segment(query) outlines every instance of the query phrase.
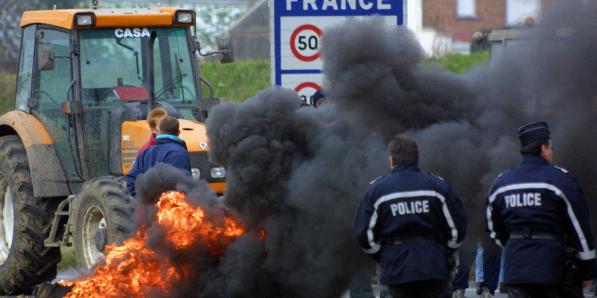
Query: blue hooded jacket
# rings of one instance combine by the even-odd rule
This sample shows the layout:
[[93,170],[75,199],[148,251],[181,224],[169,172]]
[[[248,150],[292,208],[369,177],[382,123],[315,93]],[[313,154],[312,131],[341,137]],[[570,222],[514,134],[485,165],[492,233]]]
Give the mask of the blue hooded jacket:
[[147,171],[158,163],[164,163],[173,166],[182,170],[190,175],[191,171],[189,154],[185,142],[176,136],[167,134],[161,134],[156,137],[156,144],[150,147],[137,157],[132,169],[127,176],[127,190],[132,196],[136,196],[135,186],[135,182],[138,175],[146,173]]

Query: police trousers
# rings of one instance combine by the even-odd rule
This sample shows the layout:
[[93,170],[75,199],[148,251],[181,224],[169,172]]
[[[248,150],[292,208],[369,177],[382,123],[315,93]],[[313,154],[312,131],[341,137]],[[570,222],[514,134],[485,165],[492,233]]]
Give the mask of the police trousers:
[[420,281],[396,285],[389,286],[391,298],[448,298],[451,296],[449,282],[446,280],[427,280],[425,281]]
[[561,285],[555,284],[510,284],[506,286],[508,291],[508,297],[511,298],[580,298],[584,297],[582,291],[582,287],[565,287]]

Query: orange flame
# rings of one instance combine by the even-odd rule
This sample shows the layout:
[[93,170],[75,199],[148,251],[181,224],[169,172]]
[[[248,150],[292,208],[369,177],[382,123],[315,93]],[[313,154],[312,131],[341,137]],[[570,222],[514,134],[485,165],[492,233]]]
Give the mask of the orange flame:
[[[147,231],[141,229],[131,238],[127,240],[120,246],[108,245],[105,252],[105,262],[94,269],[92,275],[81,281],[75,282],[60,282],[65,286],[72,286],[71,290],[65,297],[142,297],[159,294],[167,295],[172,285],[186,277],[189,273],[190,269],[183,266],[174,266],[171,260],[158,254],[145,245],[147,241]],[[157,204],[157,220],[164,230],[167,239],[175,249],[181,251],[199,243],[206,244],[211,255],[219,256],[223,253],[226,246],[237,238],[244,234],[244,227],[233,218],[226,215],[222,223],[218,224],[206,218],[205,211],[199,207],[192,206],[186,202],[186,197],[183,192],[171,191],[162,194]]]
[[176,249],[185,249],[195,243],[200,239],[209,246],[211,253],[215,255],[221,254],[223,250],[229,243],[243,234],[244,230],[232,217],[225,216],[223,226],[219,226],[212,222],[206,220],[204,210],[200,208],[193,208],[186,202],[185,197],[176,192],[167,192],[162,197],[168,198],[159,201],[156,206],[158,207],[157,218],[159,223],[163,226],[168,226],[173,228],[167,230],[167,239],[174,245]]

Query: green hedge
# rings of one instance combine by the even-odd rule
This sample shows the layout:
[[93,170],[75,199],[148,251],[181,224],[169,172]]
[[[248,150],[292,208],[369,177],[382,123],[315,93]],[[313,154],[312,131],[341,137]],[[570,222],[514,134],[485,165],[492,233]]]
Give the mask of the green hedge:
[[483,62],[488,61],[489,57],[489,51],[484,51],[482,52],[478,52],[467,55],[454,53],[450,53],[440,57],[427,59],[422,63],[429,65],[441,65],[446,69],[453,72],[457,73],[461,73],[466,71],[472,68],[473,66]]
[[[227,100],[241,101],[253,96],[259,91],[270,87],[270,63],[266,60],[256,60],[254,61],[239,61],[229,64],[221,64],[218,62],[204,62],[200,65],[201,75],[214,86],[215,96]],[[434,58],[426,59],[423,63],[426,65],[440,65],[449,70],[458,73],[468,70],[477,64],[489,60],[489,52],[481,52],[468,55],[456,54],[452,53],[438,58]],[[15,74],[3,73],[0,72],[0,114],[10,110],[14,106]],[[207,94],[207,88],[204,88],[204,93]]]
[[[225,99],[239,101],[254,96],[257,92],[270,86],[270,63],[266,60],[260,60],[256,61],[238,61],[231,64],[221,64],[213,62],[208,62],[200,65],[202,76],[213,84],[215,91],[215,96]],[[440,65],[450,71],[457,73],[461,73],[470,69],[475,65],[489,60],[489,53],[486,51],[468,55],[451,53],[438,58],[430,58],[423,61],[423,65]]]
[[16,76],[13,74],[0,72],[0,115],[10,110],[14,107]]
[[[270,63],[266,60],[254,60],[252,61],[239,61],[229,64],[221,64],[218,62],[207,62],[199,65],[202,77],[209,81],[214,86],[215,92],[215,96],[227,100],[241,101],[253,96],[259,91],[270,87]],[[203,93],[207,94],[206,87]]]

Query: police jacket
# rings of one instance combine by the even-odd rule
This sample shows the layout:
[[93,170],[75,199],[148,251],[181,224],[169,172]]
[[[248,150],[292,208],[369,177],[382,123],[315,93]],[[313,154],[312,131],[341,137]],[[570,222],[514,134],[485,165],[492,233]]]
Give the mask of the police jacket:
[[451,249],[458,248],[465,235],[466,227],[465,213],[460,200],[443,179],[420,171],[415,165],[401,165],[394,168],[390,174],[372,183],[358,208],[355,221],[355,229],[358,241],[365,252],[371,255],[380,263],[381,271],[380,283],[386,285],[394,285],[417,281],[436,279],[448,279],[447,259]]
[[190,161],[189,156],[185,142],[176,136],[163,134],[157,136],[155,145],[148,148],[137,157],[132,169],[127,176],[127,189],[130,194],[134,196],[135,194],[135,181],[138,175],[146,173],[147,171],[158,163],[163,163],[171,165],[184,171],[190,175],[191,171],[190,166]]
[[498,176],[490,190],[486,210],[487,227],[490,237],[499,245],[505,248],[504,281],[507,284],[562,283],[565,265],[564,244],[569,245],[576,249],[576,256],[580,261],[583,279],[592,279],[595,263],[595,252],[587,205],[577,181],[564,170],[553,166],[539,155],[524,155],[521,164]]

